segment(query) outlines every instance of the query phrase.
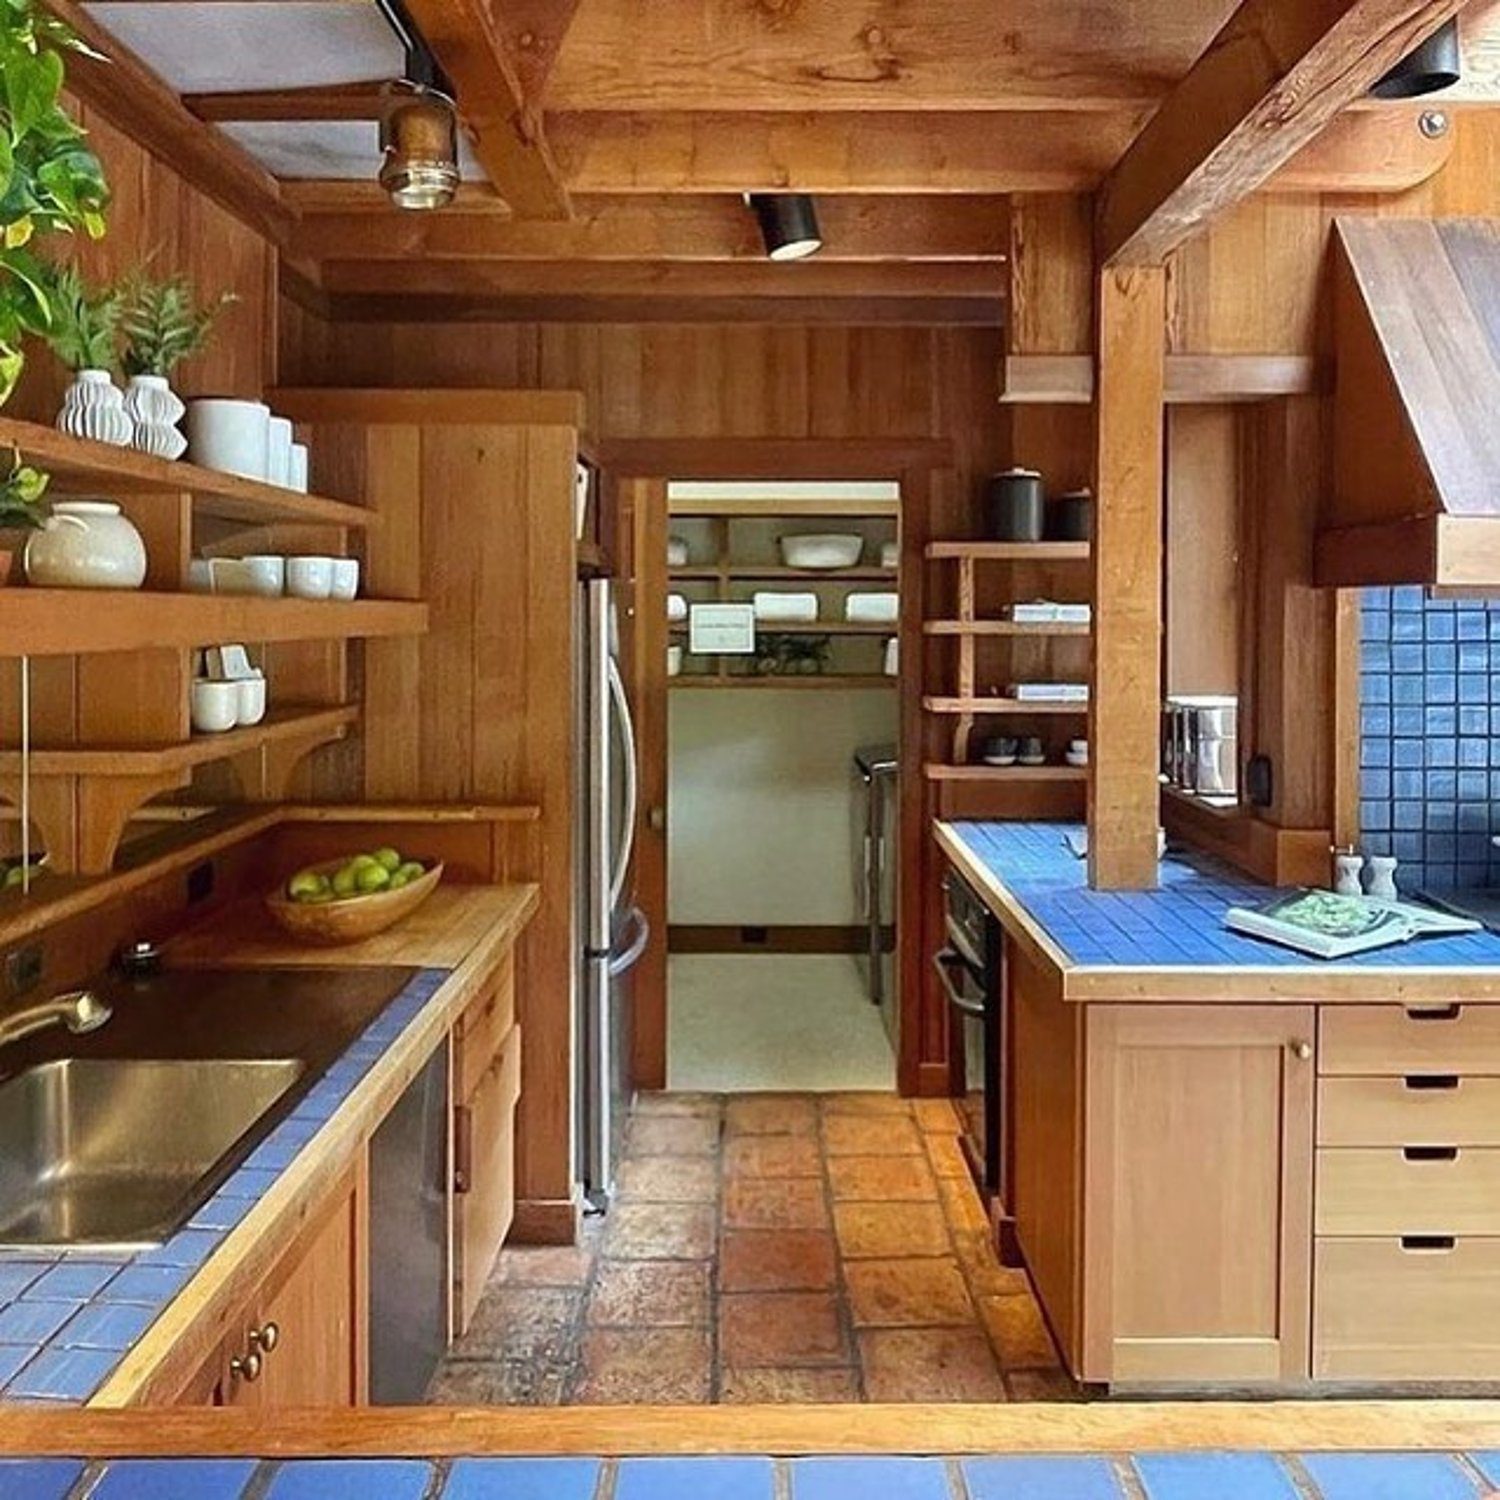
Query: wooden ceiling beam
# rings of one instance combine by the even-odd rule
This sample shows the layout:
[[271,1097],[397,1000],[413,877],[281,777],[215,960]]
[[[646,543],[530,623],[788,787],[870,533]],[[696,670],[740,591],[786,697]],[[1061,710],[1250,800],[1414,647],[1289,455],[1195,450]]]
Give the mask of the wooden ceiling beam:
[[1461,8],[1463,0],[1243,0],[1199,60],[1160,107],[1103,186],[1098,211],[1098,254],[1105,265],[1156,265],[1212,219],[1257,190],[1404,55]]
[[184,106],[199,119],[214,122],[310,122],[379,120],[385,97],[385,82],[375,81],[296,88],[188,94],[182,97]]
[[[398,214],[370,184],[302,184],[290,196],[303,212],[295,249],[313,261],[387,260],[656,261],[759,261],[766,255],[753,215],[733,197],[576,197],[573,221],[552,223],[508,217],[503,203],[474,193],[439,214]],[[1005,198],[939,196],[833,197],[818,205],[825,244],[818,261],[1001,261],[1008,251],[1008,206]]]
[[487,175],[518,216],[538,220],[566,220],[571,213],[569,196],[544,133],[539,103],[529,95],[513,43],[506,34],[496,13],[506,7],[479,0],[406,0],[410,15],[455,87],[460,114]]
[[516,65],[527,99],[540,103],[548,79],[579,4],[579,0],[503,0],[498,9],[498,18],[512,47]]

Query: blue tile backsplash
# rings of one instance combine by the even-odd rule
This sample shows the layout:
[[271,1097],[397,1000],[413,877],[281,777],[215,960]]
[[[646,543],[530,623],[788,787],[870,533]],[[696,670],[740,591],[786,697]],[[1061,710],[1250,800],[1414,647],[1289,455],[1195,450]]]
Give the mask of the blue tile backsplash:
[[1500,853],[1489,841],[1500,829],[1500,707],[1500,600],[1433,600],[1419,587],[1365,589],[1361,601],[1361,754],[1360,819],[1364,852],[1398,857],[1397,885],[1407,894],[1425,888],[1479,887],[1500,881]]

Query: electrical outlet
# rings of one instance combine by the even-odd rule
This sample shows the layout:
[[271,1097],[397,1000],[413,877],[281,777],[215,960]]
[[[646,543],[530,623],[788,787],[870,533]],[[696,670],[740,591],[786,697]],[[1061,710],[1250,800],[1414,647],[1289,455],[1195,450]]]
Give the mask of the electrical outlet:
[[43,977],[43,949],[39,944],[16,949],[6,955],[4,967],[6,990],[11,997],[19,996],[36,987]]

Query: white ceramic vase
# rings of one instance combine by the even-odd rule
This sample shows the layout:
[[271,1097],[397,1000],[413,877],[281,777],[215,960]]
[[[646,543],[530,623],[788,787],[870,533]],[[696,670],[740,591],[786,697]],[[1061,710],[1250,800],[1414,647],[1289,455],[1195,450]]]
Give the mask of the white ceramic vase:
[[25,567],[28,582],[35,586],[57,588],[139,589],[146,578],[147,554],[140,533],[115,503],[96,501],[68,501],[55,503],[44,529],[33,533],[26,544]]
[[176,425],[185,413],[185,405],[171,388],[165,376],[141,374],[130,377],[124,400],[125,410],[132,424],[131,447],[168,460],[178,459],[187,448],[187,440]]
[[62,408],[55,425],[69,435],[122,446],[130,444],[133,429],[131,420],[126,413],[124,397],[107,370],[87,369],[78,372],[65,393]]

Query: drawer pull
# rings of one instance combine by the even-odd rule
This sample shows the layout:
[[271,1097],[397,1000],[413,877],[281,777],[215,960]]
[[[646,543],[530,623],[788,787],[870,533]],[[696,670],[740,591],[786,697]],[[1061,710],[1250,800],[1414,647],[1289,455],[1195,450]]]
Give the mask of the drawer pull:
[[1409,1162],[1456,1162],[1459,1157],[1459,1148],[1438,1146],[1410,1146],[1402,1148],[1404,1159]]
[[1456,1247],[1456,1237],[1441,1235],[1409,1235],[1401,1237],[1400,1242],[1403,1253],[1422,1254],[1442,1254],[1451,1253]]
[[1311,1060],[1314,1054],[1314,1048],[1310,1041],[1303,1039],[1297,1039],[1288,1043],[1289,1049],[1298,1060],[1305,1061]]
[[1462,1013],[1462,1008],[1457,1002],[1446,1006],[1433,1008],[1407,1008],[1405,1012],[1409,1020],[1416,1022],[1457,1021]]
[[1460,1081],[1457,1075],[1407,1075],[1404,1080],[1404,1085],[1407,1090],[1420,1092],[1455,1091],[1460,1087]]

